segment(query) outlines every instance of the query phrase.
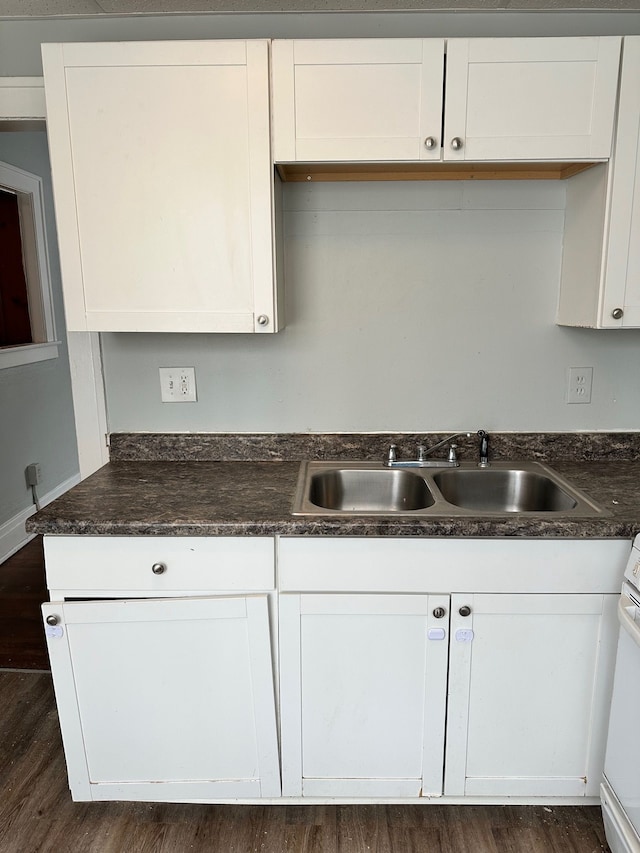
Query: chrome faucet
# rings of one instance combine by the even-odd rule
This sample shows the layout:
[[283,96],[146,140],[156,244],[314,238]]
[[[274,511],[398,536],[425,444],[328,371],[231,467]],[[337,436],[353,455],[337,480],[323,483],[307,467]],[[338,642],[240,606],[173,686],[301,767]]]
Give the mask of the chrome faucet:
[[[394,444],[390,445],[388,453],[384,463],[388,467],[459,467],[456,451],[457,445],[449,442],[460,436],[470,437],[475,433],[469,432],[458,432],[448,436],[430,447],[426,447],[422,443],[417,449],[417,458],[413,460],[398,460],[397,455],[397,446]],[[447,459],[436,459],[428,458],[432,452],[449,443],[448,455]]]
[[484,468],[491,466],[488,457],[488,447],[489,437],[485,430],[478,430],[477,434],[480,438],[478,467]]

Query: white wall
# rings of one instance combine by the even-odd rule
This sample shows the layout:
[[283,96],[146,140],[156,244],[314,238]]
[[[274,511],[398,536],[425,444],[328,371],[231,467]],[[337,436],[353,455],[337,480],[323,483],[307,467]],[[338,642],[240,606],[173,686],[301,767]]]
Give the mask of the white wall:
[[2,133],[0,137],[0,160],[35,174],[43,178],[46,226],[56,327],[61,344],[59,358],[33,364],[0,370],[0,519],[0,560],[13,545],[5,547],[6,543],[21,535],[14,524],[23,525],[25,512],[32,506],[32,494],[25,481],[25,467],[35,461],[41,464],[42,482],[38,489],[41,496],[57,493],[62,486],[77,475],[78,470],[69,367],[66,349],[61,286],[46,135],[42,132],[30,133]]
[[[640,331],[598,331],[561,328],[555,325],[564,216],[565,184],[561,182],[415,182],[285,185],[287,327],[275,336],[106,334],[103,338],[110,430],[115,431],[347,431],[464,429],[482,427],[495,430],[631,430],[640,428]],[[195,366],[199,398],[196,404],[161,404],[157,368],[161,366]],[[594,367],[593,397],[590,406],[566,404],[566,371],[569,366]]]

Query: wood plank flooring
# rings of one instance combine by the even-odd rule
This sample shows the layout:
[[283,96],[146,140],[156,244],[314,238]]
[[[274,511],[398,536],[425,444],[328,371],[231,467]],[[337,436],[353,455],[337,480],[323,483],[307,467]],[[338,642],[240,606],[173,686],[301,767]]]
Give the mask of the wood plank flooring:
[[42,537],[36,537],[18,552],[0,565],[0,668],[39,670],[49,670],[49,662],[44,635],[40,605],[48,599],[44,568]]
[[124,803],[73,803],[69,795],[50,674],[0,671],[0,853],[600,853],[607,850],[599,808],[589,807],[361,806],[232,806]]
[[[127,803],[73,803],[69,793],[50,673],[4,670],[0,672],[0,853],[603,853],[607,850],[599,807],[585,807],[365,806],[229,806]],[[38,606],[46,597],[40,540],[34,540],[26,554],[17,555],[0,567],[0,612],[9,623],[0,632],[0,668],[30,661],[43,669],[44,644]]]

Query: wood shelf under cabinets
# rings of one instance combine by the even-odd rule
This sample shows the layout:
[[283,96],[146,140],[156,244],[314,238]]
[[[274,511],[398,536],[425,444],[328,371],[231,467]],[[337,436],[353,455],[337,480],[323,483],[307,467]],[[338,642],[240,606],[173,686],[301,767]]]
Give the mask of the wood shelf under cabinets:
[[286,182],[375,181],[462,180],[558,180],[565,179],[594,166],[596,162],[554,162],[448,163],[437,162],[401,163],[285,163],[275,164],[281,179]]

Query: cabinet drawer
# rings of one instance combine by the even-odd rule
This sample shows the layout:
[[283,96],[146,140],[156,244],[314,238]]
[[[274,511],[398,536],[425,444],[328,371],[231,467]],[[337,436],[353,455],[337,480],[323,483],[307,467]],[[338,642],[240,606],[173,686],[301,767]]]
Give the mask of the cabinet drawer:
[[[271,590],[274,586],[274,540],[267,537],[254,538],[234,537],[211,538],[205,537],[171,537],[51,536],[44,539],[48,589],[102,592],[148,592],[161,595],[178,591]],[[163,564],[164,570],[157,574],[151,569],[156,564]]]

